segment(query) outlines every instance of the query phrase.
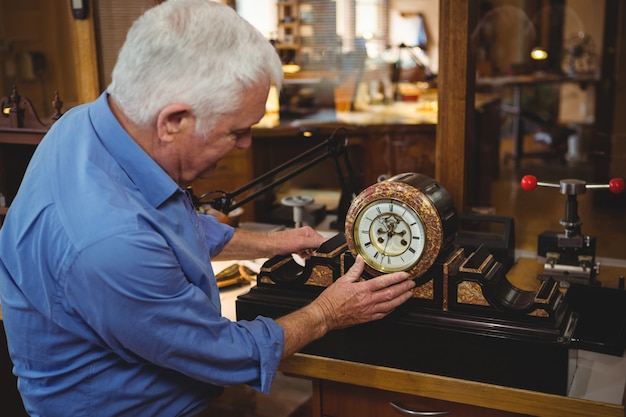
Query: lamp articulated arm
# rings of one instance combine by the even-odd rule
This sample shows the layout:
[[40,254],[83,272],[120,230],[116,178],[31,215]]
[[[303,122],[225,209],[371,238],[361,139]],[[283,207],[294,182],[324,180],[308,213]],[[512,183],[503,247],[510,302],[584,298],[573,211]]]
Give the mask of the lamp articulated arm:
[[[348,136],[346,128],[337,128],[328,139],[307,151],[269,171],[236,190],[229,192],[214,190],[193,198],[196,207],[206,204],[223,213],[227,213],[251,201],[292,178],[324,161],[329,158],[333,158],[342,191],[350,196],[354,196],[354,182],[352,176],[352,171],[347,153]],[[314,133],[312,129],[300,128],[300,135],[310,135]],[[258,186],[261,186],[236,202],[236,197]],[[343,158],[345,173],[342,167],[339,158]],[[214,198],[207,200],[211,195],[221,194]]]

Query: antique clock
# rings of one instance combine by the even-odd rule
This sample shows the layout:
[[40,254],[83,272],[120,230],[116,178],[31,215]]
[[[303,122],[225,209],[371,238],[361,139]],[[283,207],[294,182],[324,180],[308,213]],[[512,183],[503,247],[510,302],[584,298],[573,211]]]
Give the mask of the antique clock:
[[430,268],[441,253],[452,244],[458,223],[456,210],[450,196],[444,188],[430,177],[414,173],[407,173],[398,175],[370,186],[358,195],[352,203],[346,216],[345,235],[348,248],[354,256],[360,255],[364,258],[367,270],[372,276],[398,271],[407,271],[416,279]]

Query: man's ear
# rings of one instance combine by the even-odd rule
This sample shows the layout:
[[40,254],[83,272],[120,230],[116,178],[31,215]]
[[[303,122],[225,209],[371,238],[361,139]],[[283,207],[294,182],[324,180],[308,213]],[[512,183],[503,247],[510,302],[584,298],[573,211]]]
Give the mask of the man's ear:
[[188,105],[180,103],[168,105],[160,111],[157,117],[157,133],[160,140],[167,141],[173,141],[177,135],[189,129],[194,129],[195,125],[194,118]]

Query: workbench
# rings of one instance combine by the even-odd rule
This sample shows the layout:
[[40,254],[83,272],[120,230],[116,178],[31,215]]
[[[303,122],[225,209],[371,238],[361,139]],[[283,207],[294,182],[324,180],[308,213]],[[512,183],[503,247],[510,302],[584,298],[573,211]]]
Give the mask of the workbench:
[[[313,417],[399,416],[403,414],[420,415],[448,415],[508,417],[526,415],[541,417],[588,416],[625,417],[624,392],[626,385],[626,358],[579,350],[576,370],[567,395],[558,395],[420,372],[343,360],[314,354],[297,353],[281,362],[280,370],[288,375],[312,380],[313,392],[312,397]],[[532,278],[542,267],[533,258],[518,258],[509,275],[511,281],[522,287],[529,288],[539,283]],[[623,275],[626,269],[621,266],[603,265],[599,277],[607,287],[618,287],[618,277]],[[413,338],[406,343],[429,343]],[[452,414],[426,414],[445,411]]]

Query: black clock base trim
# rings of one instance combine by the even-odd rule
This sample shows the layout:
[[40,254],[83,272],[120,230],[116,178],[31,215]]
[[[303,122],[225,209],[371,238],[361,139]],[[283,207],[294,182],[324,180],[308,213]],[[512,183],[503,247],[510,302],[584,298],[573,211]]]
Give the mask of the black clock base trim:
[[[495,332],[488,330],[490,323],[495,323],[491,318],[456,314],[448,312],[422,310],[418,315],[399,310],[382,320],[341,330],[335,330],[304,348],[301,352],[331,358],[421,372],[561,395],[566,395],[577,365],[577,351],[558,341],[558,331],[534,330],[533,326],[526,326]],[[257,287],[238,297],[236,303],[237,319],[250,320],[260,315],[275,318],[285,315],[309,303],[322,290],[305,292],[274,287]]]

